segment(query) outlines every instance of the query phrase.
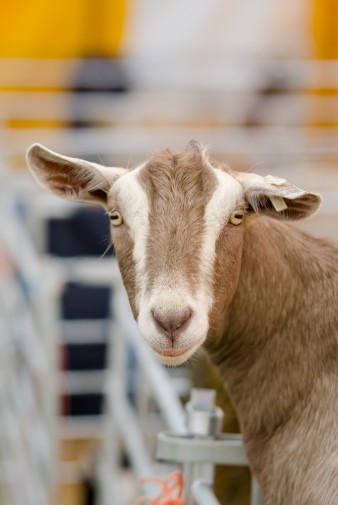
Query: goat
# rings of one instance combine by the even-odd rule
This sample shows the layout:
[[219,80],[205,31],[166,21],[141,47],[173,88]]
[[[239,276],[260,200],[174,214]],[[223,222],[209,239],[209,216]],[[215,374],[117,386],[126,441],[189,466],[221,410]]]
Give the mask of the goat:
[[135,169],[110,168],[56,154],[37,144],[30,147],[27,154],[28,166],[42,186],[62,197],[80,201],[98,203],[106,209],[110,219],[112,239],[131,306],[142,336],[156,357],[165,365],[176,366],[186,362],[203,343],[218,368],[237,412],[249,463],[261,486],[266,505],[338,505],[338,249],[326,241],[315,238],[284,222],[303,219],[319,209],[321,198],[318,194],[305,191],[282,179],[235,172],[211,162],[205,149],[193,140],[180,154],[164,149]]

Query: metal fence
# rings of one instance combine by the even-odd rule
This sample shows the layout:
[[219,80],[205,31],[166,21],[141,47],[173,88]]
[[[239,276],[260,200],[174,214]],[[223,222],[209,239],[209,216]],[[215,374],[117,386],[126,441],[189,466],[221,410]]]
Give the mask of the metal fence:
[[56,501],[57,453],[56,447],[57,391],[57,354],[58,282],[55,269],[47,263],[38,259],[29,240],[18,209],[12,199],[2,198],[0,204],[1,219],[0,224],[0,417],[0,502],[9,505],[53,505]]

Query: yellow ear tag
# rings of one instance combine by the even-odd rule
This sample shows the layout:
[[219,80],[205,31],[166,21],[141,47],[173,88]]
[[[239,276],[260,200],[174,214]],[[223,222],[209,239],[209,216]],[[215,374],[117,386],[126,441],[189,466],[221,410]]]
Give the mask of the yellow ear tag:
[[283,198],[282,197],[274,196],[269,196],[269,198],[272,204],[276,211],[276,212],[280,212],[287,209],[287,206]]
[[275,177],[271,175],[268,175],[264,177],[264,182],[270,184],[277,186],[279,186],[287,182],[286,180],[281,178]]

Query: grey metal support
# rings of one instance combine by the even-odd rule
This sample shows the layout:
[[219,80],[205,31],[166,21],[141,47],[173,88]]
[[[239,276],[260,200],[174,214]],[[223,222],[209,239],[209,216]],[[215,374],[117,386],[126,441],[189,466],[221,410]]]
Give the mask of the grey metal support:
[[[189,435],[193,437],[216,437],[220,435],[222,426],[223,417],[224,415],[222,410],[214,405],[215,395],[215,391],[210,389],[193,389],[191,393],[191,400],[186,404],[187,420],[187,427]],[[187,505],[192,505],[194,500],[192,493],[192,488],[193,484],[203,478],[208,485],[210,489],[214,480],[214,465],[212,461],[189,461],[184,464],[184,472],[185,494]]]
[[192,495],[196,505],[219,505],[219,501],[217,499],[210,486],[210,482],[207,480],[201,479],[195,481],[192,485],[191,489]]
[[[214,405],[215,392],[211,390],[193,389],[190,402],[186,405],[188,434],[162,433],[158,434],[157,458],[166,461],[181,463],[184,471],[185,497],[187,505],[216,505],[218,501],[212,491],[215,465],[235,465],[244,466],[248,465],[240,435],[221,434],[221,430],[223,415],[223,411]],[[263,505],[262,497],[257,482],[253,478],[251,498],[251,505]]]
[[264,502],[262,494],[260,488],[256,479],[254,478],[256,477],[252,477],[251,486],[251,504],[254,505],[264,505]]
[[190,434],[184,435],[178,435],[166,432],[162,432],[158,436],[157,458],[161,460],[184,463],[184,462],[195,463],[211,462],[221,465],[230,465],[247,466],[248,462],[245,454],[240,435],[224,434],[216,438],[196,438]]

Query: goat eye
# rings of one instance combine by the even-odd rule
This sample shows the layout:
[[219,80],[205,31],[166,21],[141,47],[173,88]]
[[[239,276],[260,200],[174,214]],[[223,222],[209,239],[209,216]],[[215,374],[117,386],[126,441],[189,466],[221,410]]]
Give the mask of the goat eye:
[[116,210],[113,210],[109,212],[109,217],[111,222],[113,226],[119,226],[123,224],[123,218],[120,212]]
[[244,212],[240,211],[235,211],[231,214],[230,219],[230,221],[233,225],[237,225],[241,224],[244,218]]

